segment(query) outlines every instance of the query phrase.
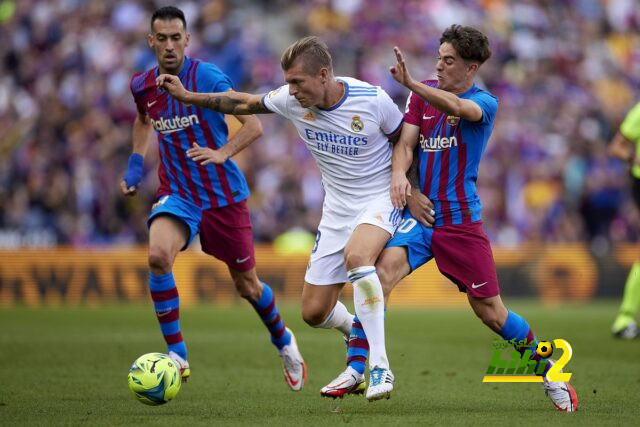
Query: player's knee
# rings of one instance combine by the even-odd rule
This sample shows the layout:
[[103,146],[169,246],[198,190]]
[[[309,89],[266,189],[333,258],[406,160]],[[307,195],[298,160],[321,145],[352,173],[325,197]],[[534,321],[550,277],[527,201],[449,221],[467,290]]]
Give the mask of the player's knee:
[[165,274],[171,271],[172,265],[172,258],[171,254],[167,251],[161,248],[155,247],[151,247],[149,251],[148,262],[149,267],[154,274]]
[[328,314],[322,307],[315,305],[303,305],[302,310],[302,318],[309,326],[313,327],[317,327],[324,322]]
[[344,256],[345,264],[349,270],[354,268],[363,266],[368,265],[374,264],[366,258],[366,257],[359,253],[352,251],[347,251],[346,249]]

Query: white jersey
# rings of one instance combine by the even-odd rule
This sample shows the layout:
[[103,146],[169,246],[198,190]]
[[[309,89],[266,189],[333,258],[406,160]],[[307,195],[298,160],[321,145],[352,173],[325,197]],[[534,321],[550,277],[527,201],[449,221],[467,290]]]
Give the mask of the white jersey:
[[388,192],[390,184],[392,148],[387,136],[396,132],[402,124],[403,115],[385,91],[381,88],[356,79],[337,76],[337,80],[344,84],[345,92],[342,99],[334,106],[328,109],[324,109],[317,107],[303,108],[295,98],[289,94],[289,86],[285,85],[266,94],[262,101],[266,109],[290,119],[297,129],[299,134],[314,157],[322,175],[323,184],[326,194],[325,205],[332,210],[350,213],[377,196]]

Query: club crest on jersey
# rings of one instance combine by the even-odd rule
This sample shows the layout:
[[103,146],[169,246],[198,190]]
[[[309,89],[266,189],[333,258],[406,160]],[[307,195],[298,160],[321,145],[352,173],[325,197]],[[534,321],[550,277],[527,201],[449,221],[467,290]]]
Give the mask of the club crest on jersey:
[[305,116],[304,115],[303,119],[308,121],[312,121],[314,120],[314,116],[312,112],[312,111],[309,110]]
[[460,117],[448,115],[446,120],[449,126],[453,127],[454,126],[458,125],[459,121],[460,121]]
[[363,130],[364,126],[364,124],[361,119],[359,115],[354,115],[352,119],[351,127],[354,132],[359,132]]

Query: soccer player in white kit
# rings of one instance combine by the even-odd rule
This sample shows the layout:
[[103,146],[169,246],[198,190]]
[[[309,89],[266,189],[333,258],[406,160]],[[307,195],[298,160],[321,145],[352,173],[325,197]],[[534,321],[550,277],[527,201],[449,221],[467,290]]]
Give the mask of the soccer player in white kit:
[[[366,395],[370,401],[388,397],[393,388],[393,378],[386,353],[384,327],[384,299],[381,285],[374,266],[377,258],[399,223],[402,211],[393,207],[389,193],[391,170],[392,141],[397,141],[404,116],[382,88],[351,78],[333,76],[331,56],[325,44],[316,37],[305,37],[289,47],[282,56],[281,63],[287,84],[264,95],[255,95],[230,91],[222,93],[198,93],[187,91],[175,76],[159,75],[156,83],[181,102],[211,109],[228,114],[277,113],[290,120],[314,157],[321,172],[325,195],[322,217],[306,274],[302,297],[302,314],[305,321],[313,327],[338,328],[345,336],[349,335],[354,318],[338,298],[345,281],[353,284],[356,318],[362,325],[370,346],[370,380]],[[364,376],[359,373],[351,381],[348,392],[364,392]]]

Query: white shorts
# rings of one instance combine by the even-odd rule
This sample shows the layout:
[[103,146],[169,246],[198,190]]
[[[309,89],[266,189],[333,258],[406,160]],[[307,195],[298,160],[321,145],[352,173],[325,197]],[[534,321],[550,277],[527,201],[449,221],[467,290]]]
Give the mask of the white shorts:
[[389,194],[385,194],[373,199],[361,209],[354,211],[352,215],[344,215],[324,206],[322,217],[319,225],[315,244],[311,254],[305,277],[307,283],[315,285],[328,285],[348,282],[347,269],[344,260],[344,249],[355,228],[361,224],[372,224],[388,232],[392,237],[402,217],[402,211],[393,207]]

